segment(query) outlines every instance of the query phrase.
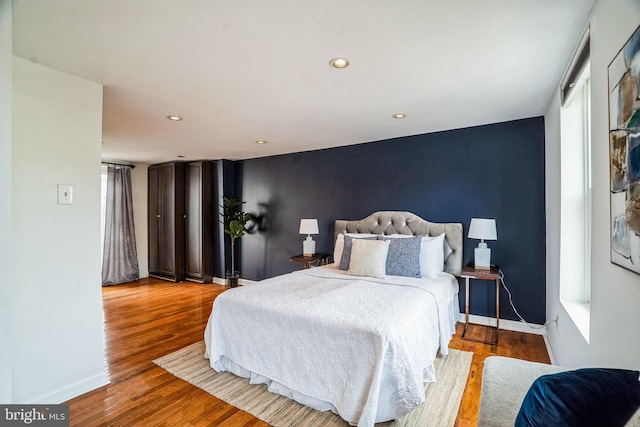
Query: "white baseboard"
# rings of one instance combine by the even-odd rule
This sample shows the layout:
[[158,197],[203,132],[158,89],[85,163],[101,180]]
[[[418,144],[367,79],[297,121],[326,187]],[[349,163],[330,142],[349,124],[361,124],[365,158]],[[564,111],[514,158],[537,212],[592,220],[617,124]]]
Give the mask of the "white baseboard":
[[558,365],[550,340],[548,339],[548,335],[546,332],[543,336],[549,358],[552,365]]
[[[545,335],[545,328],[541,325],[529,323],[536,328],[528,327],[525,323],[521,322],[503,319],[500,319],[500,329],[518,332],[529,333],[539,335]],[[469,318],[470,323],[479,324],[485,326],[489,326],[496,327],[496,319],[490,317],[475,315],[470,315]],[[465,314],[461,313],[458,320],[461,324],[465,322]]]
[[40,395],[27,400],[27,404],[59,404],[98,388],[106,385],[110,383],[110,382],[105,372],[101,373],[69,385]]

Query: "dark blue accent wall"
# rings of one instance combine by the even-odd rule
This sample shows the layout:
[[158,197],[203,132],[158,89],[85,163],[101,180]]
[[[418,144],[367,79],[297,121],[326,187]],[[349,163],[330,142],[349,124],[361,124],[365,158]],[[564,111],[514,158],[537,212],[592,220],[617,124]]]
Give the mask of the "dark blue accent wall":
[[[314,236],[317,252],[333,253],[333,222],[338,219],[357,220],[381,210],[410,211],[432,222],[461,222],[466,236],[471,217],[496,218],[499,240],[487,243],[492,250],[492,263],[500,265],[517,309],[528,321],[542,324],[545,320],[545,216],[544,121],[542,116],[503,123],[420,135],[350,146],[236,162],[236,185],[241,188],[246,210],[258,215],[260,219],[256,232],[241,239],[242,278],[258,280],[300,269],[302,265],[289,262],[290,256],[302,253],[303,236],[298,234],[300,218],[318,218],[321,234]],[[471,289],[471,314],[495,316],[495,295],[493,282],[473,281]],[[503,288],[501,294],[501,318],[517,320]],[[464,238],[464,263],[473,262],[473,250],[479,241]],[[464,310],[464,281],[460,280],[460,307]]]

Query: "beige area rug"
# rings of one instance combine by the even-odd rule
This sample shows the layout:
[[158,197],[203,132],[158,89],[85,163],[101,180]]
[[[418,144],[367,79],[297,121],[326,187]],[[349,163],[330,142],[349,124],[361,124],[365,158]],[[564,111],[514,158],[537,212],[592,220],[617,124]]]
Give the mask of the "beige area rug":
[[[255,385],[249,384],[248,379],[241,378],[227,372],[218,373],[209,366],[208,360],[204,358],[204,342],[199,342],[153,361],[158,365],[174,375],[198,387],[235,407],[247,412],[276,427],[333,427],[348,427],[348,423],[330,411],[322,412],[309,408],[283,396],[269,392],[265,384]],[[379,427],[396,427],[453,426],[455,422],[471,365],[473,353],[451,349],[447,357],[438,357],[435,362],[437,382],[425,384],[426,399],[423,404],[402,418],[392,422],[375,424]]]

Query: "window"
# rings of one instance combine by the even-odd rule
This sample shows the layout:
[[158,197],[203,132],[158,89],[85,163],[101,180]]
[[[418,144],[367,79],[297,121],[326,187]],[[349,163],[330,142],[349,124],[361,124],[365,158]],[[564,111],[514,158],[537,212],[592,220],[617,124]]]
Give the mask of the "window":
[[583,41],[562,85],[561,134],[561,228],[560,243],[561,247],[560,274],[560,301],[586,340],[589,341],[590,301],[591,225],[591,191],[590,84],[589,39],[588,33]]

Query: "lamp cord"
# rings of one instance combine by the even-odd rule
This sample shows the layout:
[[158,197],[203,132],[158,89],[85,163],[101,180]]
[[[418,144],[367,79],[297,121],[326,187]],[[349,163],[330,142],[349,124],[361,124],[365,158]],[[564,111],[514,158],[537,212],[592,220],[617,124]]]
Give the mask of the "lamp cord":
[[512,295],[506,284],[504,280],[504,273],[499,269],[499,275],[500,281],[502,285],[506,291],[508,295],[510,304],[513,310],[520,320],[520,322],[525,324],[529,327],[533,329],[543,329],[546,325],[550,323],[555,322],[555,320],[547,320],[544,324],[537,326],[532,325],[525,320],[520,314],[517,310],[513,302]]

